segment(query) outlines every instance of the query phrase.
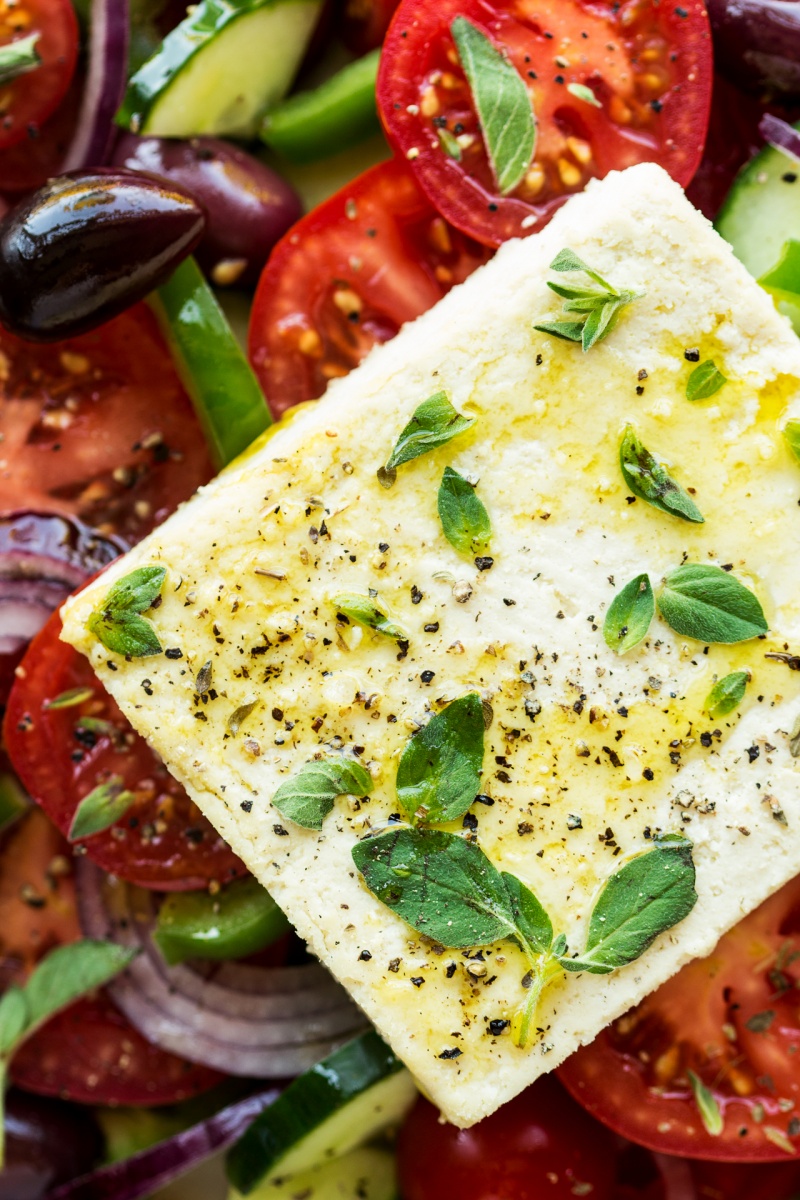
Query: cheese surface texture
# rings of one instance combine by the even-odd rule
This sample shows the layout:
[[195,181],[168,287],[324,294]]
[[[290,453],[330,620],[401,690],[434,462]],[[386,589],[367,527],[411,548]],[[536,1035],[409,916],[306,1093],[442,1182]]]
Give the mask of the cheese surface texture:
[[[800,710],[800,675],[767,654],[800,651],[800,468],[783,441],[782,425],[800,414],[800,344],[768,298],[660,167],[645,164],[595,183],[566,204],[542,233],[503,247],[492,261],[330,390],[322,401],[295,414],[65,607],[64,637],[85,653],[115,699],[393,1047],[449,1120],[466,1126],[482,1118],[562,1060],[692,958],[709,952],[721,934],[800,869],[800,764],[790,750]],[[451,830],[475,839],[496,866],[525,882],[579,950],[598,888],[657,835],[683,833],[693,844],[698,900],[688,917],[663,934],[636,961],[609,975],[558,973],[542,996],[530,1044],[517,1047],[508,1024],[526,998],[526,959],[512,941],[458,951],[426,941],[367,890],[352,861],[352,846],[399,811],[394,777],[412,732],[468,691],[480,693],[488,726],[479,800]],[[619,588],[646,572],[657,595],[665,576],[685,562],[720,566],[757,594],[770,633],[735,645],[709,644],[675,633],[658,614],[640,645],[620,656],[603,640],[603,620]],[[638,292],[608,336],[590,349],[534,330],[533,324],[562,319],[561,300],[547,288],[551,261],[567,246],[616,287]],[[160,606],[143,614],[170,655],[126,659],[108,651],[86,627],[115,580],[149,564],[166,568]],[[316,756],[356,758],[373,776],[370,798],[339,797],[319,832],[298,827],[271,805],[277,789]],[[705,522],[684,521],[633,496],[621,473],[618,447],[628,424],[690,494]],[[394,487],[384,488],[376,476],[418,405],[441,390],[474,424],[451,441],[399,467]],[[491,542],[478,565],[445,540],[436,497],[446,466],[471,480],[491,519]],[[337,614],[342,592],[367,598],[406,634],[401,643]],[[743,702],[726,716],[710,718],[705,703],[715,681],[734,671],[751,672]],[[727,379],[714,396],[693,402],[685,394],[696,351]]]

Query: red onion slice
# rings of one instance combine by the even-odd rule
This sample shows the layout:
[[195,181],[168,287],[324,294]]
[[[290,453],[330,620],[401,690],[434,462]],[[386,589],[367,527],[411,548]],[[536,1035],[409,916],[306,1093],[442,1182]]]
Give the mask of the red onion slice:
[[301,1073],[364,1027],[365,1019],[336,981],[318,964],[272,968],[229,962],[194,962],[168,968],[151,936],[156,914],[154,893],[135,888],[106,876],[87,859],[81,859],[77,871],[79,913],[86,936],[112,940],[140,951],[130,968],[108,987],[113,999],[136,1028],[156,1044],[190,1060],[213,1066],[235,1075],[275,1078]]
[[28,642],[41,628],[49,616],[75,589],[126,549],[121,541],[103,537],[78,521],[50,513],[19,512],[0,517],[0,703],[4,703],[14,676],[14,671]]
[[273,1088],[253,1095],[223,1109],[213,1116],[172,1137],[126,1159],[105,1166],[59,1187],[48,1193],[44,1200],[139,1200],[193,1168],[212,1155],[229,1147],[242,1135],[256,1117],[278,1097],[279,1089]]
[[800,132],[787,122],[769,113],[765,113],[759,125],[759,131],[762,136],[770,145],[786,154],[800,164]]
[[114,118],[123,98],[126,82],[129,33],[128,0],[92,0],[90,16],[89,63],[80,112],[75,133],[60,170],[69,171],[102,166],[108,162],[116,137]]

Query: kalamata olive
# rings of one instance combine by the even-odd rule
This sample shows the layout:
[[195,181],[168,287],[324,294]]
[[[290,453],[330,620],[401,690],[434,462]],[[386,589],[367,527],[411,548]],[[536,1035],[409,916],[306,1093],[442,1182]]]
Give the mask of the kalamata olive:
[[223,141],[208,136],[183,140],[127,135],[120,137],[113,158],[113,163],[127,169],[145,171],[173,182],[195,197],[204,207],[207,217],[206,232],[195,254],[200,265],[216,286],[256,283],[272,247],[303,212],[300,199],[288,183],[257,159]]
[[205,226],[205,215],[199,203],[179,188],[133,172],[98,170],[59,176],[15,206],[0,223],[0,323],[23,338],[38,341],[53,341],[80,334],[115,316],[158,286],[199,241]]
[[5,1116],[6,1156],[5,1168],[0,1173],[0,1200],[40,1200],[49,1189],[89,1171],[102,1153],[103,1141],[90,1110],[56,1100],[31,1095],[12,1089],[7,1095]]
[[738,85],[755,91],[766,88],[775,93],[800,98],[800,0],[708,0],[708,9],[714,36],[715,59],[721,70]]

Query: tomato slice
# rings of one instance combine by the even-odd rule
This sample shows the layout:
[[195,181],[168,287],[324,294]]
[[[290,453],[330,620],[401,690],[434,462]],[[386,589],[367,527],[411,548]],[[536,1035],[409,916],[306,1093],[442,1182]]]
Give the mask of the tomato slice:
[[18,194],[37,189],[53,176],[60,173],[74,135],[80,111],[83,89],[80,71],[76,73],[65,97],[54,113],[44,122],[29,122],[24,140],[0,152],[0,193],[5,193],[13,203],[20,198]]
[[[103,992],[78,1002],[43,1026],[15,1055],[10,1072],[15,1082],[24,1089],[94,1104],[171,1104],[210,1088],[222,1078],[217,1071],[188,1062],[145,1041]],[[81,935],[77,915],[70,848],[42,811],[34,808],[5,834],[0,845],[0,990],[25,979],[38,961],[54,947],[77,940]]]
[[[711,88],[711,41],[707,15],[701,0],[664,4],[651,0],[445,0],[431,5],[405,0],[396,13],[384,45],[378,79],[378,105],[391,142],[409,164],[423,190],[447,221],[490,246],[540,229],[569,194],[583,189],[588,179],[644,161],[658,161],[680,184],[687,184],[700,162],[708,117]],[[449,28],[457,14],[466,17],[509,58],[528,87],[537,121],[537,141],[533,160],[521,183],[507,196],[498,191],[470,90]],[[453,138],[458,140],[458,159],[453,156]]]
[[347,46],[357,54],[362,55],[381,45],[400,0],[344,0],[339,20],[342,38]]
[[80,518],[105,534],[118,534],[130,542],[139,540],[214,474],[205,441],[152,313],[144,304],[135,306],[101,328],[68,341],[47,345],[23,342],[0,328],[0,508],[53,511]]
[[[37,67],[0,85],[0,151],[26,139],[30,125],[38,126],[54,113],[66,93],[75,70],[78,55],[79,31],[74,9],[70,0],[0,0],[0,46],[4,47],[35,34],[39,36],[34,47],[41,61]],[[5,186],[0,178],[0,188]]]
[[[624,1136],[654,1150],[697,1158],[738,1162],[791,1160],[800,1148],[800,1007],[797,1000],[800,972],[800,876],[778,892],[721,939],[712,956],[691,963],[569,1059],[558,1071],[563,1083],[592,1114]],[[723,1118],[723,1130],[717,1137],[707,1132],[690,1085],[689,1070],[710,1090]]]
[[255,297],[249,332],[249,354],[275,417],[294,404],[320,396],[331,379],[349,373],[375,344],[392,339],[403,323],[422,314],[490,257],[487,250],[448,225],[432,208],[403,164],[394,160],[368,170],[297,223],[275,248],[261,277]]
[[[65,835],[69,831],[78,803],[96,787],[116,777],[137,799],[120,822],[82,842],[87,854],[104,869],[129,882],[160,890],[191,890],[226,881],[245,873],[245,868],[142,739],[135,733],[96,677],[85,657],[60,640],[61,622],[57,611],[33,640],[20,667],[7,706],[4,733],[10,759],[25,787]],[[73,689],[88,689],[90,697],[71,707],[48,707],[48,702]]]

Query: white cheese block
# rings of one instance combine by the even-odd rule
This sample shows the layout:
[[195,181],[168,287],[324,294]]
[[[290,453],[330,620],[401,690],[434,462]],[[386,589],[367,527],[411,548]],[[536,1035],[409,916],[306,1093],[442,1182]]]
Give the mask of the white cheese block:
[[[800,468],[784,446],[779,426],[800,408],[800,342],[723,242],[657,165],[641,165],[594,183],[564,206],[543,233],[502,247],[494,260],[224,473],[65,608],[65,637],[88,656],[109,691],[367,1014],[450,1121],[466,1127],[496,1109],[692,959],[709,952],[721,934],[800,869],[800,766],[790,753],[800,678],[766,652],[800,649]],[[443,704],[475,689],[493,706],[481,787],[495,805],[474,804],[479,844],[497,865],[526,881],[578,948],[599,885],[657,831],[682,831],[693,840],[699,900],[688,918],[660,937],[640,959],[610,976],[560,975],[543,995],[534,1042],[523,1050],[489,1022],[508,1019],[524,999],[522,953],[507,941],[484,950],[486,973],[469,974],[467,954],[427,943],[366,890],[351,861],[352,845],[398,809],[394,785],[398,758],[411,733]],[[771,634],[738,646],[702,645],[655,621],[645,642],[623,657],[609,650],[602,637],[603,616],[620,586],[645,570],[655,585],[683,560],[729,567],[758,593]],[[533,330],[535,321],[560,317],[560,302],[546,287],[552,258],[568,246],[617,286],[647,293],[627,307],[612,334],[589,350]],[[165,648],[180,648],[184,657],[125,660],[104,650],[85,625],[112,582],[144,563],[167,567],[162,605],[147,614]],[[318,752],[356,754],[374,776],[369,802],[339,799],[319,834],[286,822],[270,802],[280,785]],[[631,498],[618,466],[619,439],[628,421],[693,492],[706,523],[685,522]],[[480,571],[445,541],[437,514],[437,488],[446,464],[475,480],[493,524],[492,569]],[[476,422],[467,434],[401,468],[390,491],[375,476],[417,405],[440,388]],[[338,622],[331,595],[367,592],[410,635],[408,654],[371,630]],[[739,710],[712,722],[702,708],[715,679],[746,666],[753,678]],[[688,348],[714,359],[729,382],[706,402],[687,401]],[[198,697],[194,679],[206,661],[213,665],[213,696]],[[232,712],[258,703],[234,734],[227,725]]]

